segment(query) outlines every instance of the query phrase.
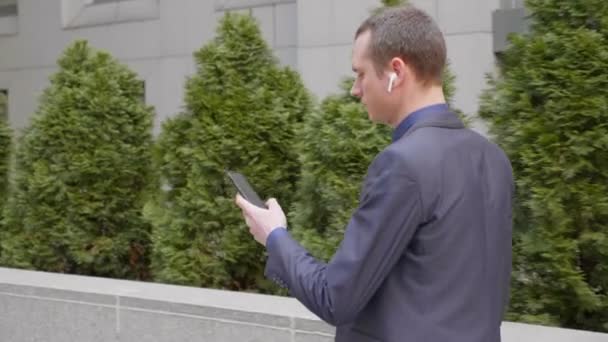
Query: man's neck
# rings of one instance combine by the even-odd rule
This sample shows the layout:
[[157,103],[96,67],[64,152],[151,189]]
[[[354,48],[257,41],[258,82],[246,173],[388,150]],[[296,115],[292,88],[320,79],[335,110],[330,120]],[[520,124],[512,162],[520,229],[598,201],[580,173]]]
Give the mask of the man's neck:
[[431,86],[420,90],[419,92],[412,94],[406,98],[405,98],[394,121],[389,123],[393,128],[397,126],[412,113],[422,108],[433,105],[438,104],[446,103],[442,88],[441,86]]

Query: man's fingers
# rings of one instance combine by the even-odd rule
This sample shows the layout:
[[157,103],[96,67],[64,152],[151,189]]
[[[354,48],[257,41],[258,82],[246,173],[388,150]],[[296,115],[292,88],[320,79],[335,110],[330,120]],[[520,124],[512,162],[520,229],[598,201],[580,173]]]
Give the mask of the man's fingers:
[[254,206],[254,205],[250,203],[246,200],[239,194],[236,195],[236,199],[235,201],[237,205],[238,206],[245,212],[250,212]]
[[281,208],[279,204],[275,198],[270,198],[266,203],[268,209],[281,209]]
[[242,207],[243,199],[240,195],[240,194],[237,193],[235,197],[235,202],[237,205],[238,206],[242,208],[240,209],[244,209]]

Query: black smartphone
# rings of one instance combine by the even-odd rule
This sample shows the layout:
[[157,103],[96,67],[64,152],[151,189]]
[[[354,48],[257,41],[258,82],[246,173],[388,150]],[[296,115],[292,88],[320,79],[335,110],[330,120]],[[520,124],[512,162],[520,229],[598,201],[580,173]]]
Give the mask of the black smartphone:
[[230,171],[226,171],[226,173],[231,180],[233,184],[244,199],[257,206],[264,209],[268,209],[266,205],[257,194],[249,183],[244,175],[238,172]]

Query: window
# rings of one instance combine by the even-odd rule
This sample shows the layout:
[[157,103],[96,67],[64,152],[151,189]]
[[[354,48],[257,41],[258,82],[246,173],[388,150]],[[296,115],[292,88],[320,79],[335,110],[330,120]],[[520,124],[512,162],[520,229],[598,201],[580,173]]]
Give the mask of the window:
[[159,0],[61,0],[62,8],[62,23],[64,28],[75,28],[115,23],[160,19],[160,11]]
[[18,12],[16,11],[18,10],[17,5],[17,0],[0,0],[0,17],[7,17],[16,16]]
[[8,120],[8,90],[4,89],[0,89],[0,120],[2,120],[5,122],[9,121]]
[[17,0],[0,0],[0,35],[12,35],[18,33],[18,26],[17,17],[18,11]]

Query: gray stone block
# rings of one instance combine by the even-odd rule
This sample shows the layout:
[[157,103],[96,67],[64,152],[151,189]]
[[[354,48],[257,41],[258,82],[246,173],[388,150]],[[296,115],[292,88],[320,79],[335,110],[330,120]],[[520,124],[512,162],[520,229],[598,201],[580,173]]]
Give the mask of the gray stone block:
[[298,43],[298,36],[297,32],[298,26],[298,22],[297,3],[292,3],[290,4],[280,4],[275,6],[275,47],[279,48],[286,47],[296,47]]
[[[264,6],[296,2],[298,0],[214,0],[216,10],[228,10],[248,8],[252,8]],[[201,1],[197,0],[195,1]]]
[[132,309],[159,312],[181,314],[203,318],[207,318],[252,324],[264,325],[272,327],[289,328],[291,324],[291,320],[287,317],[283,316],[276,316],[267,314],[233,310],[208,306],[194,305],[170,302],[166,302],[126,297],[120,299],[120,308],[127,310]]
[[329,334],[331,335],[335,334],[335,327],[332,326],[320,320],[296,319],[295,320],[295,330],[306,331],[306,332],[317,333]]
[[438,20],[437,5],[437,4],[436,0],[412,0],[408,2],[418,8],[424,11],[428,14],[436,21]]
[[116,297],[114,296],[92,293],[63,290],[41,287],[17,285],[5,284],[0,284],[0,293],[19,295],[29,297],[49,298],[53,300],[59,300],[72,301],[93,304],[108,305],[112,306],[116,304]]
[[270,48],[274,47],[275,45],[274,8],[273,6],[266,6],[262,7],[258,7],[251,9],[251,15],[258,21],[259,25],[262,35],[264,39],[267,43]]
[[127,309],[120,309],[120,330],[119,335],[120,341],[157,342],[171,342],[175,341],[186,342],[204,341],[215,342],[230,342],[234,341],[245,342],[283,342],[291,340],[291,332],[287,329],[272,328],[260,325],[239,324],[227,321],[197,318],[198,317],[165,313],[138,311]]
[[349,43],[345,45],[299,49],[298,62],[298,67],[301,72],[302,77],[306,85],[317,97],[322,98],[330,94],[334,94],[339,92],[338,86],[343,78],[353,76],[351,59],[352,47]]
[[352,44],[357,29],[364,20],[371,15],[373,10],[379,7],[379,0],[359,0],[355,6],[352,0],[333,0],[333,7],[331,23],[334,27],[335,33],[334,39],[330,42],[333,44]]
[[334,336],[322,335],[318,334],[306,333],[296,332],[294,340],[296,342],[334,342]]
[[298,17],[298,41],[300,47],[324,46],[331,43],[335,34],[335,26],[332,22],[333,18],[333,8],[331,0],[308,0],[304,1],[298,1],[297,5]]
[[116,309],[112,307],[107,307],[95,305],[27,297],[0,294],[0,341],[23,342],[58,342],[75,341],[98,342],[109,342],[116,341]]
[[296,48],[286,47],[288,48],[277,48],[273,51],[275,55],[284,66],[288,66],[297,71],[298,63],[298,59],[297,57],[298,53]]
[[499,7],[498,0],[461,0],[457,1],[451,0],[438,0],[438,16],[439,24],[445,34],[480,32],[491,32],[492,28],[492,11]]
[[456,93],[454,97],[454,106],[467,114],[473,114],[477,113],[478,107],[477,99],[486,86],[485,81],[486,74],[494,72],[494,56],[492,52],[492,33],[477,33],[479,34],[455,35],[450,35],[446,36],[446,41],[451,70],[457,70],[455,85],[456,85]]

